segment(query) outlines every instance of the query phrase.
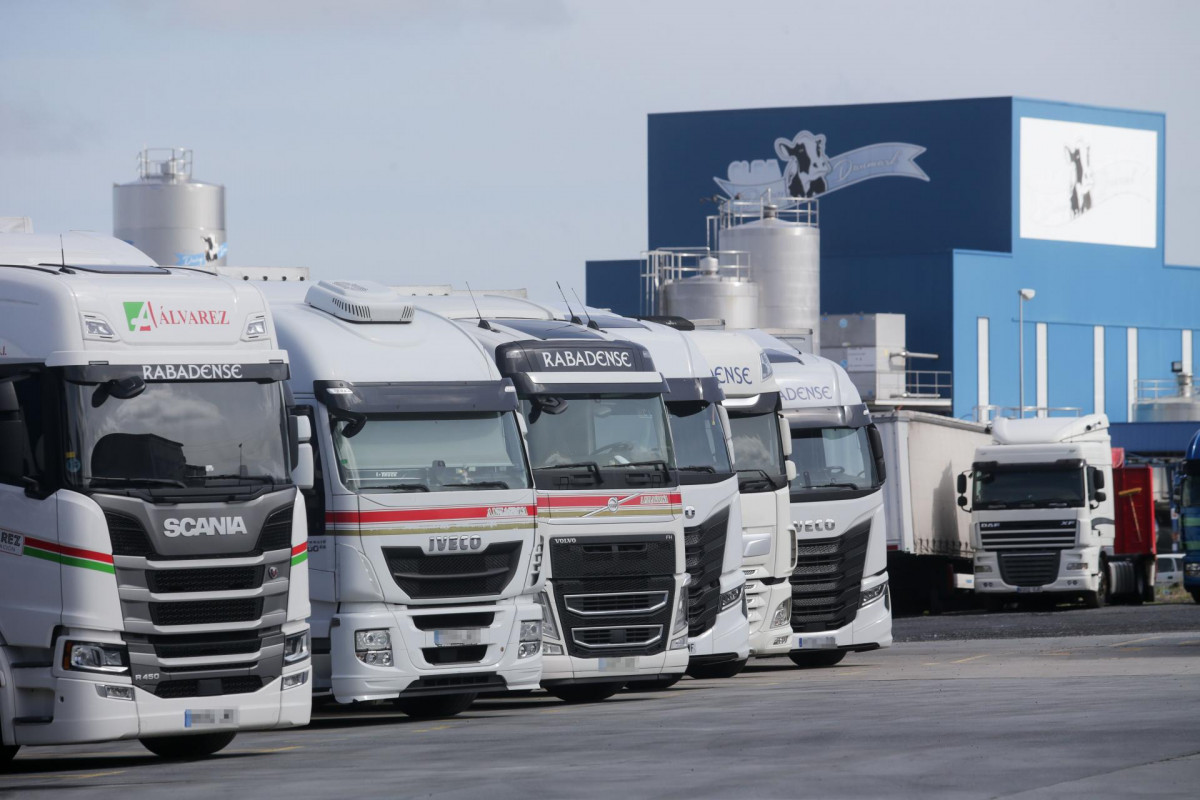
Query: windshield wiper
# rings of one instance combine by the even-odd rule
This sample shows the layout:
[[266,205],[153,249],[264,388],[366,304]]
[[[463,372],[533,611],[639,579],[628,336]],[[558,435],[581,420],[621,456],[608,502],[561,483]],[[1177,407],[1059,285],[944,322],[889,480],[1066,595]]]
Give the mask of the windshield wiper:
[[646,460],[644,461],[617,463],[607,465],[608,468],[617,467],[642,467],[647,466],[667,472],[669,468],[666,462],[662,460]]
[[430,490],[427,485],[419,483],[404,483],[363,486],[360,481],[359,492],[368,492],[376,489],[383,490],[410,491],[421,492],[429,492]]
[[[776,489],[775,481],[769,473],[762,469],[758,468],[745,468],[737,470],[740,484],[742,488],[746,488],[759,485],[765,485]],[[743,477],[743,473],[752,473],[762,477],[753,477],[749,476]]]
[[466,481],[458,483],[450,483],[442,484],[442,488],[466,487],[471,488],[486,488],[509,489],[510,487],[506,482],[500,481]]
[[190,487],[181,480],[173,479],[145,477],[123,477],[101,476],[92,476],[90,480],[93,484],[97,481],[104,481],[119,485],[122,484],[150,486],[167,486],[186,489]]
[[574,462],[572,463],[549,464],[538,467],[534,467],[534,469],[585,469],[590,472],[594,472],[599,477],[599,467],[596,462]]
[[276,483],[277,479],[273,476],[265,475],[251,475],[229,474],[219,474],[215,475],[207,475],[203,476],[204,480],[244,480],[262,483]]
[[842,482],[830,482],[832,483],[820,484],[816,484],[804,487],[805,488],[811,488],[815,489],[820,488],[835,488],[856,489],[863,488],[854,483]]
[[681,466],[677,467],[678,470],[683,471],[696,472],[715,473],[717,472],[716,468],[708,465],[689,465],[685,466]]

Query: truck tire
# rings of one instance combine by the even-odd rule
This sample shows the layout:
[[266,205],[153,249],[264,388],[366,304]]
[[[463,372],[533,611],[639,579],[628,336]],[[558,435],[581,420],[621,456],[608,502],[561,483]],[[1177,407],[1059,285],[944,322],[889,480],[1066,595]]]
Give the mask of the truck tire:
[[425,719],[454,716],[468,709],[475,702],[478,693],[462,693],[441,695],[410,697],[400,697],[393,701],[396,708],[408,716],[418,719]]
[[558,685],[546,686],[546,691],[566,703],[577,704],[603,701],[613,696],[622,688],[624,684],[616,682]]
[[628,681],[625,685],[625,689],[629,691],[638,692],[657,691],[666,690],[678,683],[682,678],[684,674],[676,674],[652,679]]
[[235,739],[236,731],[186,735],[169,736],[140,739],[144,747],[156,755],[166,759],[176,760],[198,758],[209,756],[223,749]]
[[19,746],[13,745],[0,745],[0,771],[4,771],[7,765],[12,761],[19,749]]
[[1092,609],[1097,609],[1101,608],[1111,601],[1109,590],[1108,563],[1101,561],[1100,582],[1097,591],[1084,593],[1084,602],[1086,607]]
[[1148,560],[1145,564],[1143,570],[1143,592],[1142,597],[1144,602],[1154,602],[1156,598],[1155,587],[1153,576],[1153,561]]
[[700,664],[690,665],[687,669],[687,675],[697,679],[726,679],[734,677],[740,673],[747,664],[747,660],[736,660],[713,664]]
[[1200,589],[1191,589],[1189,591],[1195,603],[1200,604]]
[[820,668],[833,666],[841,662],[846,655],[847,651],[841,650],[828,650],[815,652],[793,651],[789,652],[788,656],[796,666],[803,668]]
[[994,595],[984,595],[979,599],[984,610],[989,613],[997,613],[1003,610],[1006,600],[1002,597]]

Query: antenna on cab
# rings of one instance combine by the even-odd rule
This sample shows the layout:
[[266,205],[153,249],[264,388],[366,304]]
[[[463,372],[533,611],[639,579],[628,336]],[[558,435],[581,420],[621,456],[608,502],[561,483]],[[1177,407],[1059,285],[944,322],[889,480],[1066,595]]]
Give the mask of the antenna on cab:
[[466,284],[468,292],[471,298],[477,314],[478,320],[478,327],[487,330],[494,330],[491,326],[482,316],[477,302],[468,281]]
[[577,316],[572,309],[560,282],[556,280],[556,285],[565,303],[570,314],[570,323],[582,325],[583,323],[582,319]]
[[592,319],[586,305],[578,296],[577,292],[573,287],[572,292],[587,318],[587,327],[598,331],[601,327]]

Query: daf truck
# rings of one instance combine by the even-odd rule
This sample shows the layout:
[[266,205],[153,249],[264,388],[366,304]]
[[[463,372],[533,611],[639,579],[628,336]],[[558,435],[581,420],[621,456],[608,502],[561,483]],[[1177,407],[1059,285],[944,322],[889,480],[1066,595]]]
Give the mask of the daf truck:
[[537,496],[538,529],[545,541],[545,591],[539,595],[543,613],[543,688],[567,703],[605,700],[631,680],[667,680],[682,673],[688,665],[688,599],[684,524],[679,477],[664,397],[668,387],[647,349],[583,324],[557,319],[552,308],[513,296],[440,294],[415,298],[419,306],[457,320],[492,354],[501,374],[516,384]]
[[523,442],[516,389],[474,337],[451,321],[419,308],[390,288],[370,281],[337,280],[313,283],[271,282],[263,286],[272,304],[280,339],[291,355],[293,396],[315,431],[315,486],[308,499],[315,694],[343,703],[389,699],[411,717],[447,716],[466,710],[479,693],[537,689],[541,678],[541,608],[536,600],[544,585],[544,549],[537,531],[537,500]]
[[886,476],[881,437],[861,396],[843,369],[834,362],[814,355],[798,353],[781,341],[765,352],[773,365],[792,445],[791,458],[796,473],[790,482],[791,513],[797,536],[797,561],[790,578],[792,607],[791,628],[795,635],[789,657],[800,667],[822,667],[837,664],[849,653],[888,647],[892,644],[892,618],[888,576],[883,488]]
[[48,235],[0,234],[0,592],[0,762],[11,759],[19,747],[136,739],[162,757],[194,757],[219,751],[240,731],[305,725],[309,720],[311,699],[305,506],[292,479],[305,484],[311,465],[304,422],[288,416],[284,392],[289,360],[276,344],[270,312],[259,292],[200,269],[163,269],[127,243],[86,234]]
[[992,425],[992,443],[977,449],[970,473],[958,476],[959,507],[970,513],[974,539],[975,591],[987,607],[994,608],[1026,594],[1055,599],[1082,599],[1090,608],[1104,605],[1113,594],[1137,594],[1139,585],[1137,568],[1115,551],[1114,499],[1106,489],[1113,485],[1113,462],[1108,419],[1103,413],[1077,417],[997,418]]
[[[794,636],[792,628],[793,590],[790,580],[797,565],[797,530],[792,523],[789,484],[796,476],[796,467],[790,459],[793,441],[784,420],[782,402],[773,367],[764,350],[749,336],[741,332],[691,329],[687,332],[705,357],[726,398],[721,402],[729,416],[734,464],[738,478],[742,523],[742,569],[745,576],[751,657],[787,656],[793,650]],[[693,324],[677,320],[673,322],[686,330]]]
[[586,317],[612,335],[644,345],[665,377],[668,391],[665,397],[678,467],[685,521],[684,533],[688,575],[688,674],[696,678],[727,678],[737,675],[748,661],[750,644],[742,558],[742,526],[737,475],[733,468],[730,427],[721,387],[695,342],[679,330],[647,320],[640,321],[589,310]]

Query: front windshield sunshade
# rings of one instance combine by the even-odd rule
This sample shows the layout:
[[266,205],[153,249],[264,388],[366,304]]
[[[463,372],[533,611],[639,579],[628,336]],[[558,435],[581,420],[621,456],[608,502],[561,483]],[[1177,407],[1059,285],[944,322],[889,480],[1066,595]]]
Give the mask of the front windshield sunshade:
[[694,402],[677,402],[668,404],[672,437],[680,472],[696,472],[728,475],[733,471],[717,404],[698,401]]
[[975,470],[973,482],[973,507],[977,509],[1028,508],[1055,508],[1082,507],[1085,502],[1085,483],[1083,470],[1079,468],[1063,469],[1032,468],[1022,469],[1016,465],[1007,465],[1003,468],[994,470]]
[[628,487],[639,485],[664,485],[675,464],[661,395],[630,395],[538,396],[522,400],[522,409],[527,421],[530,458],[539,487],[544,479],[553,482],[550,471],[567,483]]
[[796,466],[797,476],[791,483],[791,494],[799,499],[807,493],[821,492],[854,491],[877,488],[879,484],[871,451],[867,428],[833,427],[827,428],[796,429],[792,431],[792,459]]
[[428,492],[519,489],[529,488],[530,480],[522,450],[516,418],[510,411],[462,414],[375,414],[334,417],[331,422],[339,472],[343,484],[350,490],[361,493]]
[[735,465],[742,492],[772,491],[782,487],[786,481],[783,451],[779,431],[779,419],[774,411],[750,415],[731,415],[730,420]]
[[248,382],[149,382],[139,394],[123,399],[96,385],[67,384],[68,448],[63,464],[69,486],[100,491],[109,489],[180,490],[249,487],[289,483],[282,397],[279,384]]

